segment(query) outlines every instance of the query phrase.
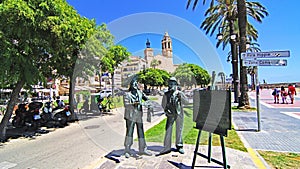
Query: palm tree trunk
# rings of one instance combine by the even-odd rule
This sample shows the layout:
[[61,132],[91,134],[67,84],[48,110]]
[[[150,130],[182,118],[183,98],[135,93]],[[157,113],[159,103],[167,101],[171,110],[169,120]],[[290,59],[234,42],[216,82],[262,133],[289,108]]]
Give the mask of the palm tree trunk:
[[246,5],[245,0],[237,0],[238,18],[238,23],[240,35],[239,53],[240,65],[240,89],[241,93],[238,107],[248,107],[249,105],[249,99],[247,91],[248,89],[247,76],[247,72],[246,67],[243,66],[243,63],[241,59],[241,54],[242,52],[246,52],[246,30],[247,20]]
[[9,121],[12,115],[13,110],[16,103],[17,103],[18,95],[20,92],[25,83],[25,81],[21,80],[16,84],[16,86],[13,91],[10,97],[10,100],[7,107],[6,111],[2,120],[0,124],[0,140],[4,141],[6,138],[6,129]]
[[251,72],[251,90],[254,91],[255,89],[255,73]]
[[[238,86],[239,82],[238,81],[238,61],[237,50],[236,41],[232,39],[230,39],[231,49],[232,61],[231,59],[232,66],[232,70],[233,74],[232,75],[233,79],[234,101],[236,103],[238,103],[238,97],[239,93]],[[234,34],[233,21],[230,17],[229,21],[230,33],[230,35]]]

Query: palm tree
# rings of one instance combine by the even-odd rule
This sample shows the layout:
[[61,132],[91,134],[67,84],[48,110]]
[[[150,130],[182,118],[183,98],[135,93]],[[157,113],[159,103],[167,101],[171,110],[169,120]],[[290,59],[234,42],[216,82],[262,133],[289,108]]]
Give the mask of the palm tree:
[[225,73],[223,72],[219,72],[218,74],[218,78],[219,76],[221,79],[221,88],[224,89],[225,87]]
[[[230,41],[230,36],[233,34],[239,34],[238,17],[237,5],[235,0],[229,4],[222,1],[208,9],[205,14],[206,18],[202,23],[200,27],[206,31],[206,34],[210,34],[211,37],[219,27],[219,32],[224,36],[221,40],[217,42],[217,48],[223,43],[223,50],[227,46]],[[263,18],[269,14],[264,7],[260,4],[256,2],[246,2],[247,11],[247,15],[251,16],[255,20],[261,23]],[[246,29],[247,40],[252,41],[257,41],[258,36],[258,32],[253,25],[247,22],[247,31]]]
[[150,68],[151,67],[155,69],[156,67],[157,66],[161,64],[161,61],[156,59],[153,59],[150,64]]
[[[210,4],[210,8],[205,13],[206,18],[200,26],[205,30],[207,35],[209,32],[211,37],[218,28],[222,28],[224,29],[219,29],[219,33],[223,33],[223,38],[217,42],[217,48],[223,42],[223,50],[227,45],[230,41],[233,60],[232,58],[233,70],[233,76],[235,84],[234,85],[237,90],[237,79],[238,75],[236,46],[234,41],[230,39],[230,36],[234,34],[239,35],[239,59],[241,59],[240,55],[242,52],[246,52],[246,43],[247,39],[251,41],[257,41],[258,35],[257,31],[247,20],[247,15],[251,17],[256,21],[261,22],[264,17],[268,15],[267,9],[257,2],[247,2],[244,0],[217,0],[216,6],[213,0],[211,0]],[[245,68],[240,60],[240,84],[241,96],[239,102],[239,108],[245,105],[249,105],[249,100],[247,94],[247,73]],[[193,6],[193,10],[194,10],[199,0],[195,0]],[[191,4],[191,0],[188,0],[187,9]],[[203,4],[205,4],[207,0],[203,0]]]

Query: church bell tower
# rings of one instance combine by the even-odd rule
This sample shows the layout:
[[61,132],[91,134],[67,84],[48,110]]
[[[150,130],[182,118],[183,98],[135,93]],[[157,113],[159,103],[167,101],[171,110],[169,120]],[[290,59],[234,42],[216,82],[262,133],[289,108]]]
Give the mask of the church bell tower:
[[149,39],[147,39],[146,43],[146,47],[144,51],[145,60],[147,60],[145,61],[149,60],[149,57],[153,57],[154,56],[153,51],[153,49],[151,48]]
[[169,58],[172,58],[173,54],[172,49],[172,41],[169,35],[168,36],[168,32],[165,32],[163,39],[161,40],[162,48],[162,55]]

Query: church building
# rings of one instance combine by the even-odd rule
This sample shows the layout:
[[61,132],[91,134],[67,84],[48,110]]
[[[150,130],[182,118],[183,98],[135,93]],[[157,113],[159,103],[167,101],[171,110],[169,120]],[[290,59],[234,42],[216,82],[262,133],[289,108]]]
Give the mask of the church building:
[[165,33],[162,40],[161,41],[161,54],[155,55],[154,57],[154,53],[152,48],[151,47],[149,39],[148,38],[146,44],[146,48],[144,51],[144,56],[148,68],[153,67],[160,69],[165,70],[170,73],[174,72],[176,68],[176,65],[173,64],[173,56],[172,41],[168,33],[166,31]]

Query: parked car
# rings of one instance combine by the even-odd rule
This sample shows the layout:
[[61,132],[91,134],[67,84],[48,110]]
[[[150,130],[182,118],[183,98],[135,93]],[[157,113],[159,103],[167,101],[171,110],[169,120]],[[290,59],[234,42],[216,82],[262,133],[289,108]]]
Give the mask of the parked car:
[[106,98],[111,95],[112,95],[112,91],[110,90],[102,90],[101,92],[100,90],[100,94],[101,98]]

